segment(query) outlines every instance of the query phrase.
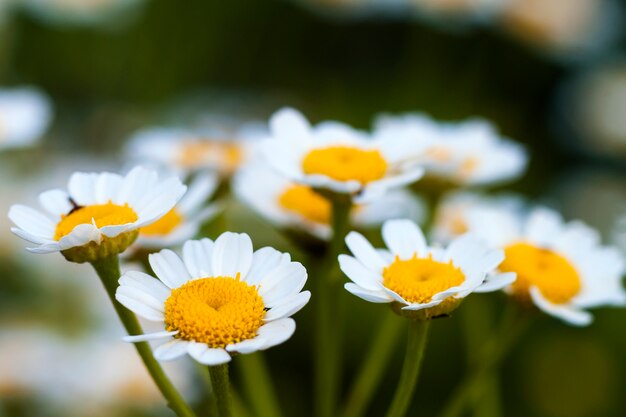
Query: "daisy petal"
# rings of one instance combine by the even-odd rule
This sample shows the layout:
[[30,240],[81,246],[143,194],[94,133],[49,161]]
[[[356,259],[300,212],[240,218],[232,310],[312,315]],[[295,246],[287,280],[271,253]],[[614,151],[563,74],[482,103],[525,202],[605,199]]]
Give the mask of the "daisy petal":
[[288,317],[294,314],[304,307],[308,302],[310,300],[311,294],[309,291],[305,291],[298,294],[286,302],[269,309],[265,315],[264,320],[267,322]]
[[212,259],[212,271],[215,276],[224,276],[235,277],[238,273],[242,274],[240,278],[244,280],[250,268],[253,257],[253,249],[250,237],[244,233],[236,233],[226,232],[218,237],[213,248]]
[[243,354],[249,354],[262,349],[268,341],[264,337],[258,336],[252,339],[245,340],[241,342],[228,345],[225,349],[229,352],[237,352]]
[[164,339],[169,338],[175,335],[180,331],[162,331],[158,332],[138,335],[129,335],[122,338],[123,341],[131,343]]
[[267,275],[271,271],[276,268],[281,264],[290,262],[291,259],[289,254],[282,253],[271,247],[264,247],[254,252],[251,266],[249,271],[245,278],[245,282],[251,285],[258,285]]
[[176,359],[186,354],[190,344],[189,342],[177,339],[174,339],[157,347],[153,353],[155,358],[160,361],[168,361]]
[[185,242],[183,249],[183,257],[184,263],[192,278],[198,278],[209,277],[212,275],[211,262],[211,256],[214,244],[210,239],[206,238],[199,240],[193,240]]
[[380,254],[370,243],[364,236],[357,232],[350,232],[345,239],[346,244],[354,256],[365,266],[369,269],[376,272],[381,273],[383,269],[387,266],[387,262],[380,256]]
[[421,230],[412,220],[396,219],[384,223],[382,229],[382,235],[386,245],[393,253],[403,259],[409,259],[415,254],[421,255],[426,253],[426,241]]
[[354,295],[366,301],[374,303],[389,303],[393,301],[393,299],[382,291],[370,291],[362,288],[355,284],[351,283],[347,283],[343,285],[345,289]]
[[537,287],[530,287],[530,293],[531,297],[536,306],[545,312],[575,326],[587,326],[593,321],[593,317],[590,313],[581,310],[577,310],[570,306],[566,305],[558,305],[554,304],[545,298]]
[[340,268],[348,278],[361,287],[368,290],[376,291],[381,289],[382,276],[364,267],[363,264],[353,257],[346,255],[340,255],[338,257]]
[[231,356],[223,349],[219,348],[217,349],[209,348],[208,345],[201,343],[189,343],[187,350],[191,357],[197,361],[205,365],[212,366],[218,365],[229,362],[231,360]]
[[119,287],[117,292],[116,290],[116,300],[121,304],[138,315],[146,319],[151,321],[162,322],[164,321],[164,316],[163,312],[149,306],[133,298],[119,293]]
[[295,332],[296,324],[294,320],[290,318],[279,319],[265,324],[259,328],[258,332],[259,336],[266,340],[266,341],[262,349],[267,349],[282,343],[289,339],[293,334]]
[[478,293],[482,293],[491,292],[495,291],[500,290],[512,284],[516,279],[516,273],[502,273],[490,277],[482,284],[478,287],[473,290],[473,292]]
[[119,280],[120,286],[127,286],[135,288],[142,291],[160,301],[164,303],[171,294],[171,290],[159,280],[145,273],[137,271],[126,271]]
[[55,189],[53,190],[46,191],[39,195],[39,201],[42,207],[49,213],[58,218],[62,215],[69,213],[72,209],[72,204],[70,203],[69,196],[66,192],[62,190]]
[[190,280],[190,276],[182,260],[171,250],[166,249],[157,253],[149,255],[149,261],[150,265],[157,276],[162,282],[170,288],[174,289],[179,287]]

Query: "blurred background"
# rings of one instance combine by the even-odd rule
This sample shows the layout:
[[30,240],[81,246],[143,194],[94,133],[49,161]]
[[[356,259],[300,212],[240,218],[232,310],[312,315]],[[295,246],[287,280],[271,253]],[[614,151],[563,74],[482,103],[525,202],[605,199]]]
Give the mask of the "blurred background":
[[[333,118],[367,129],[376,113],[420,111],[445,121],[480,116],[494,121],[504,135],[524,144],[530,152],[530,166],[523,179],[503,187],[558,208],[566,218],[581,218],[600,230],[605,242],[626,246],[626,3],[615,0],[290,0],[256,2],[233,0],[227,2],[144,0],[0,0],[0,89],[35,87],[49,104],[50,120],[37,146],[0,150],[0,211],[6,213],[11,203],[34,203],[40,190],[63,186],[71,172],[78,170],[124,169],[123,148],[133,132],[150,125],[219,126],[266,120],[277,108],[288,105],[301,109],[313,122]],[[25,254],[22,241],[9,233],[10,223],[4,214],[0,218],[0,416],[169,415],[131,347],[120,341],[121,329],[90,267],[66,263],[60,255],[36,256]],[[487,402],[507,416],[581,417],[588,416],[623,416],[626,409],[626,311],[603,309],[589,328],[574,329],[546,316],[539,318],[506,362],[497,392]],[[467,351],[489,333],[489,325],[476,323],[472,338],[464,336],[474,303],[497,319],[505,301],[503,294],[470,297],[452,318],[436,321],[413,407],[413,413],[436,413],[463,373]],[[291,341],[266,353],[288,416],[305,415],[311,408],[311,315],[305,311],[299,315],[299,329]],[[282,250],[294,251],[282,237],[257,216],[230,197],[223,215],[209,230],[213,236],[225,229],[250,232],[256,247],[270,244]],[[347,385],[372,338],[370,320],[378,320],[381,309],[346,295],[346,308],[356,310],[348,324]],[[196,402],[202,392],[191,364],[181,360],[167,367],[187,397]],[[401,363],[401,345],[370,410],[370,416],[381,416],[394,389]],[[0,105],[0,143],[3,125]]]

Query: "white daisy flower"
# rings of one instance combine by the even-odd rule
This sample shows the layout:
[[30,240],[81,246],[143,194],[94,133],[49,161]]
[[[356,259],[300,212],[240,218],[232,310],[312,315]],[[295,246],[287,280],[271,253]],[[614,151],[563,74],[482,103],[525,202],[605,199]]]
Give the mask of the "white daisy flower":
[[154,163],[178,173],[183,174],[209,169],[224,175],[230,175],[246,160],[250,157],[252,138],[248,136],[245,129],[235,132],[218,134],[213,132],[170,127],[155,127],[139,131],[129,141],[126,152],[129,158],[144,163]]
[[188,354],[200,363],[212,366],[229,362],[233,353],[245,354],[273,347],[289,339],[295,330],[295,321],[289,317],[300,310],[310,299],[310,291],[301,292],[307,278],[306,270],[300,263],[292,262],[289,254],[265,247],[253,252],[252,243],[248,235],[225,232],[213,242],[209,238],[184,243],[182,259],[169,249],[151,255],[149,261],[159,280],[140,272],[126,272],[120,279],[116,299],[123,305],[148,320],[163,323],[163,330],[150,334],[128,336],[124,340],[134,342],[158,339],[165,342],[154,350],[155,357],[163,362]]
[[414,149],[408,141],[373,139],[364,133],[338,122],[324,122],[312,127],[301,113],[293,109],[285,108],[275,113],[270,120],[270,131],[271,137],[262,144],[261,151],[274,169],[293,181],[316,188],[328,189],[334,192],[354,194],[358,203],[378,198],[388,190],[409,184],[419,179],[423,174],[423,168],[409,163]]
[[151,249],[176,246],[194,237],[198,232],[203,223],[216,214],[219,210],[217,204],[205,205],[216,189],[218,184],[218,179],[216,175],[206,173],[200,175],[192,180],[187,191],[176,206],[155,222],[140,229],[138,238],[132,247]]
[[32,88],[17,88],[13,89],[0,89],[0,150],[11,148],[31,146],[42,137],[50,122],[52,114],[51,104],[48,98],[39,90]]
[[137,166],[124,177],[113,173],[75,173],[70,178],[67,192],[59,189],[44,192],[38,198],[47,215],[26,206],[14,204],[9,211],[9,218],[17,227],[10,229],[18,236],[36,245],[26,249],[34,253],[48,253],[61,251],[67,259],[76,262],[91,262],[105,256],[120,253],[133,242],[137,235],[137,230],[154,222],[171,210],[187,189],[176,176],[160,181],[156,172]]
[[473,292],[485,292],[498,290],[512,283],[515,279],[515,274],[507,274],[495,275],[486,281],[487,274],[493,271],[505,257],[502,250],[489,249],[483,241],[473,235],[466,234],[454,240],[446,249],[429,247],[420,228],[410,220],[389,220],[382,225],[382,237],[388,249],[376,250],[360,233],[350,232],[346,238],[346,244],[354,256],[339,255],[340,268],[353,282],[345,284],[346,290],[363,299],[375,303],[391,303],[397,313],[411,318],[424,320],[449,313],[459,305],[462,299]]
[[492,232],[483,234],[479,228],[473,231],[491,243],[492,247],[504,248],[505,259],[499,267],[500,272],[513,272],[517,274],[517,280],[506,291],[523,302],[531,302],[541,310],[574,325],[588,325],[592,320],[592,315],[585,309],[605,305],[622,306],[626,304],[626,293],[622,286],[622,277],[626,271],[624,258],[617,248],[600,245],[600,238],[597,232],[581,222],[577,221],[565,223],[559,214],[546,208],[537,208],[525,215],[510,211],[505,224],[500,221],[504,216],[490,219],[498,225],[488,229]]
[[[241,169],[233,179],[234,190],[238,197],[262,216],[280,227],[292,228],[305,231],[320,239],[327,240],[332,236],[332,229],[330,225],[332,207],[331,203],[326,197],[312,189],[310,186],[298,184],[276,173],[264,164],[254,164]],[[351,213],[351,224],[364,227],[379,225],[386,220],[394,218],[411,218],[418,222],[424,221],[425,213],[424,204],[406,189],[397,189],[389,192],[382,198],[371,202],[353,206]]]
[[494,197],[468,192],[453,192],[445,195],[436,208],[431,233],[433,241],[440,243],[446,243],[470,231],[481,230],[481,235],[491,235],[490,241],[499,240],[498,236],[506,233],[517,226],[510,218],[510,212],[522,212],[524,205],[523,200],[519,197],[511,195],[503,195]]
[[480,185],[498,183],[519,177],[525,170],[528,159],[526,152],[522,146],[500,136],[492,124],[484,120],[475,119],[457,123],[440,123],[421,114],[408,114],[399,117],[382,116],[377,119],[375,125],[375,136],[386,139],[397,138],[413,141],[415,147],[419,150],[418,161],[424,165],[427,176],[438,178],[460,185]]

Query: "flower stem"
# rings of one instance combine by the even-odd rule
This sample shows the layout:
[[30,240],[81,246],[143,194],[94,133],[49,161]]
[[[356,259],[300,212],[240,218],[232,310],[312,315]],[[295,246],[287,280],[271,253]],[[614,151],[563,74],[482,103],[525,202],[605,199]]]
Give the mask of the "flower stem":
[[[129,335],[135,335],[142,334],[143,331],[135,315],[116,301],[115,295],[120,275],[118,255],[115,255],[92,262],[92,265],[99,276],[116,311],[121,321]],[[168,378],[159,364],[154,357],[150,348],[147,342],[134,343],[136,349],[152,378],[167,402],[169,407],[180,417],[195,417],[195,413],[192,410],[185,402]]]
[[339,294],[338,264],[337,259],[338,255],[344,251],[344,240],[349,228],[349,215],[352,204],[350,195],[332,193],[328,196],[332,204],[332,222],[333,236],[325,254],[325,258],[321,266],[320,273],[316,275],[317,331],[315,354],[315,387],[317,415],[321,417],[335,417],[335,410],[341,377],[340,373],[342,323],[341,311],[337,298]]
[[342,413],[342,417],[361,417],[367,408],[370,402],[374,398],[373,393],[378,387],[382,375],[391,357],[401,332],[403,322],[404,321],[390,311],[379,325],[376,341],[372,344],[349,394],[348,399]]
[[209,369],[213,392],[216,399],[218,413],[218,417],[232,417],[232,401],[230,387],[228,365],[227,363],[210,367]]
[[482,353],[480,357],[453,393],[439,417],[457,417],[462,415],[471,399],[481,394],[486,386],[483,380],[489,377],[496,370],[525,329],[528,323],[512,305],[505,314],[500,325],[500,330],[488,341],[484,345]]
[[262,352],[258,352],[248,355],[242,355],[238,358],[237,369],[239,370],[243,384],[244,394],[250,402],[255,415],[263,417],[278,417],[282,416],[274,388],[264,356]]
[[430,321],[424,321],[410,320],[407,345],[403,367],[402,371],[395,395],[390,408],[387,413],[387,417],[403,417],[406,413],[409,407],[418,378],[422,360],[424,353]]

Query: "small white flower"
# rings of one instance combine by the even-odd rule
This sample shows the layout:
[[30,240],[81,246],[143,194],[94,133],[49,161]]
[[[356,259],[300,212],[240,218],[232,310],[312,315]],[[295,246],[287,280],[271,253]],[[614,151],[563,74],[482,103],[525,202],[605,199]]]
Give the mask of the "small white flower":
[[[233,184],[235,192],[239,198],[260,214],[278,226],[303,230],[321,239],[329,239],[332,235],[332,230],[330,225],[332,206],[329,200],[306,185],[300,185],[276,173],[264,164],[253,164],[242,169],[235,175]],[[396,218],[410,218],[418,222],[423,221],[425,214],[425,205],[407,190],[403,189],[396,189],[389,192],[383,197],[372,202],[353,206],[351,214],[351,225],[367,227],[378,225],[389,219]]]
[[[599,234],[582,222],[576,221],[565,223],[559,214],[546,208],[536,208],[529,212],[506,211],[503,206],[501,216],[488,218],[495,223],[490,229],[499,233],[488,233],[481,236],[490,242],[491,246],[505,249],[505,259],[499,267],[500,272],[516,272],[517,281],[507,289],[508,293],[524,302],[531,302],[541,310],[574,325],[588,325],[592,320],[592,315],[585,309],[605,305],[622,306],[626,304],[626,294],[621,283],[622,277],[626,270],[623,256],[616,247],[601,246]],[[480,235],[481,229],[477,227],[473,232]],[[509,219],[502,220],[507,214]]]
[[218,186],[218,176],[208,173],[200,175],[192,180],[185,195],[181,198],[178,204],[157,221],[140,229],[138,238],[132,247],[151,249],[169,247],[179,245],[195,236],[204,222],[216,214],[219,210],[217,204],[205,205]]
[[375,123],[375,134],[378,138],[411,140],[419,153],[418,160],[426,169],[427,176],[439,178],[460,185],[479,185],[497,183],[518,178],[525,170],[528,158],[522,146],[500,136],[490,122],[478,119],[455,123],[443,123],[437,122],[421,114],[409,114],[397,117],[380,116]]
[[483,241],[472,235],[464,235],[454,240],[446,249],[429,247],[420,228],[414,223],[408,220],[389,220],[382,225],[382,237],[388,249],[376,250],[360,233],[350,232],[346,238],[346,244],[354,256],[339,255],[340,269],[354,282],[345,284],[346,290],[363,299],[375,303],[391,303],[397,313],[418,319],[427,319],[448,313],[458,306],[462,299],[473,292],[487,292],[503,288],[515,280],[515,274],[507,274],[495,275],[486,281],[487,274],[493,271],[505,257],[502,250],[489,249]]
[[17,89],[0,90],[0,150],[11,148],[32,146],[42,136],[50,123],[52,110],[49,99],[40,91],[33,88],[15,88]]
[[[160,181],[156,172],[137,166],[124,177],[113,173],[75,173],[70,178],[67,192],[59,189],[44,192],[38,198],[47,214],[43,214],[27,206],[13,205],[9,211],[9,217],[17,227],[10,229],[18,236],[36,245],[26,249],[34,253],[47,253],[63,251],[67,258],[67,251],[76,248],[81,248],[93,242],[90,248],[96,252],[93,256],[99,256],[98,248],[102,246],[113,253],[119,253],[133,241],[136,235],[127,234],[154,222],[171,210],[187,189],[176,176]],[[129,235],[129,238],[119,242],[114,239]],[[76,262],[93,261],[90,258]],[[106,247],[106,243],[115,247]]]
[[250,133],[244,128],[235,132],[222,132],[202,131],[171,127],[155,127],[139,131],[130,139],[126,153],[129,158],[143,163],[153,163],[173,171],[181,175],[203,170],[212,170],[224,175],[230,175],[245,161],[250,157],[252,145],[257,133]]
[[271,137],[262,144],[261,151],[274,169],[293,181],[316,188],[328,189],[338,193],[354,194],[358,203],[378,198],[390,189],[407,185],[419,179],[423,174],[423,168],[411,163],[413,148],[409,142],[400,139],[396,140],[373,139],[367,135],[344,124],[330,121],[311,126],[301,113],[293,109],[285,108],[275,113],[270,119],[270,131]]
[[155,349],[154,354],[159,361],[171,360],[187,354],[199,362],[211,366],[229,362],[233,353],[245,354],[269,348],[282,343],[291,337],[295,330],[295,321],[289,318],[309,302],[310,292],[301,292],[307,278],[306,270],[300,263],[292,262],[289,254],[265,247],[253,252],[252,243],[248,235],[225,232],[214,242],[209,239],[189,241],[184,244],[182,259],[172,251],[166,250],[150,255],[149,261],[159,280],[141,272],[126,272],[120,279],[116,297],[119,302],[145,319],[163,324],[163,330],[150,334],[128,336],[124,339],[131,342],[158,340],[166,342]]

